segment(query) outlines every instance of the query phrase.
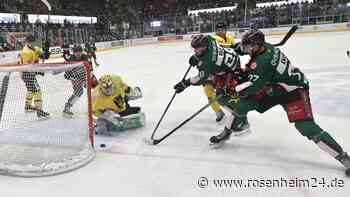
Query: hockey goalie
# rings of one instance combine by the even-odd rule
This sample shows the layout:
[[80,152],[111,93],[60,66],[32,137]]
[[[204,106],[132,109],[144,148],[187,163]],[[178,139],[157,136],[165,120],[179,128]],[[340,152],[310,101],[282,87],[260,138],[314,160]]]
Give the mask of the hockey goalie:
[[126,130],[139,128],[145,125],[145,114],[142,112],[140,107],[133,107],[129,105],[129,101],[132,100],[138,99],[142,97],[142,93],[140,87],[131,87],[124,83],[122,79],[117,75],[103,75],[98,81],[98,86],[94,89],[93,96],[92,108],[95,118],[95,130],[96,134],[106,134],[110,132],[117,132]]

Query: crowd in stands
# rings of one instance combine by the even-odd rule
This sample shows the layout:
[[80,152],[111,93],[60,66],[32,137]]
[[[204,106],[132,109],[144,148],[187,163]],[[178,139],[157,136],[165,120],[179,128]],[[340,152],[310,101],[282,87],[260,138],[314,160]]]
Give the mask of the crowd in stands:
[[[306,1],[285,3],[285,4],[262,6],[257,5],[261,1],[247,1],[248,10],[245,13],[245,4],[238,4],[237,1],[221,0],[212,1],[210,0],[198,0],[196,1],[183,1],[183,4],[165,4],[168,6],[160,5],[156,8],[154,4],[145,7],[145,19],[149,21],[156,20],[163,20],[165,24],[170,24],[168,28],[163,31],[171,33],[171,29],[177,28],[175,32],[185,33],[192,30],[196,27],[202,32],[211,32],[217,21],[225,22],[231,28],[237,28],[254,26],[260,28],[265,28],[291,24],[301,24],[305,25],[309,24],[347,22],[350,14],[350,7],[346,6],[349,0],[322,0],[311,2]],[[227,6],[235,7],[235,9],[217,12],[202,12],[196,15],[191,14],[187,15],[187,10],[195,10],[212,8],[229,7]],[[181,2],[181,0],[176,1]]]
[[21,46],[11,46],[7,41],[7,35],[11,35],[11,33],[18,32],[24,32],[32,34],[37,38],[38,38],[38,42],[42,42],[43,39],[46,38],[46,34],[48,34],[47,38],[49,39],[52,46],[58,46],[65,42],[73,44],[78,43],[84,43],[90,40],[94,40],[96,42],[106,41],[118,39],[117,37],[112,34],[104,28],[105,24],[73,24],[69,23],[61,24],[49,24],[49,25],[39,22],[31,24],[29,23],[5,23],[1,22],[0,25],[0,32],[7,32],[7,34],[0,35],[0,51],[4,51],[11,50],[15,48],[19,48]]
[[[273,27],[292,24],[312,24],[327,23],[348,22],[350,18],[350,7],[347,6],[350,0],[314,0],[313,2],[303,1],[296,3],[289,2],[285,4],[261,6],[258,3],[267,2],[263,0],[234,1],[230,0],[162,0],[161,3],[157,0],[82,0],[78,1],[64,0],[49,0],[53,8],[51,14],[64,15],[97,16],[98,20],[98,24],[49,24],[49,36],[53,45],[56,45],[63,40],[71,43],[82,42],[93,37],[95,41],[106,41],[116,39],[122,39],[135,38],[147,36],[157,36],[167,34],[184,34],[190,32],[212,32],[217,22],[222,22],[226,23],[229,29],[244,28],[253,26],[260,28]],[[47,14],[47,10],[44,4],[37,0],[28,1],[24,0],[1,0],[0,8],[0,12],[9,12]],[[41,24],[40,21],[34,24],[30,24],[22,20],[21,23],[0,23],[0,32],[33,32],[38,35],[45,35],[46,24]],[[198,14],[188,14],[188,10],[195,10],[212,8],[231,7],[235,7],[228,10],[217,12],[202,12]],[[153,21],[161,21],[161,27],[153,27],[149,25]],[[7,46],[1,48],[10,48]]]
[[[57,15],[62,15],[85,16],[96,15],[104,11],[102,11],[104,5],[99,2],[101,1],[91,0],[81,0],[77,1],[65,0],[48,0],[52,8],[50,14]],[[47,7],[39,0],[1,0],[0,7],[0,13],[2,12],[9,13],[7,12],[16,13],[45,14],[49,13]]]

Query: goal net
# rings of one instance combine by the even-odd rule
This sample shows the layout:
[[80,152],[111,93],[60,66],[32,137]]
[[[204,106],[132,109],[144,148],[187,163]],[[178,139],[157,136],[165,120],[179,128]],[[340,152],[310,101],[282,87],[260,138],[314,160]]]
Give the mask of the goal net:
[[[62,173],[81,167],[88,163],[94,158],[95,154],[93,147],[93,131],[91,107],[91,96],[90,75],[90,70],[89,65],[82,62],[77,62],[73,63],[58,63],[38,64],[16,65],[0,65],[0,174],[6,175],[27,177],[46,176]],[[63,115],[63,111],[69,102],[73,104],[70,109],[74,114],[68,117]],[[73,100],[69,99],[72,94],[77,95]]]

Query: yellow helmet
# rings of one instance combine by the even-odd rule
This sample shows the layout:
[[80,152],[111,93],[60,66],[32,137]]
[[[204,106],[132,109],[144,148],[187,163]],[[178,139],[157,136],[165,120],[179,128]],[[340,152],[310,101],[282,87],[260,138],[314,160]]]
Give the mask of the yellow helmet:
[[113,83],[111,75],[106,75],[102,76],[99,80],[99,84],[101,88],[102,93],[108,96],[111,96],[113,92]]

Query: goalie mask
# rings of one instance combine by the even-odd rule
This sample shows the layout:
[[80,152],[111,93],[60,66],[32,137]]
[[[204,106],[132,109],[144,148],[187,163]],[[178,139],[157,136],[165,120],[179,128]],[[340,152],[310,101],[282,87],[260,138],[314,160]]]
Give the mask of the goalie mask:
[[99,83],[102,93],[107,96],[111,96],[113,92],[113,84],[112,79],[110,75],[106,75],[102,77],[101,77],[99,81]]

